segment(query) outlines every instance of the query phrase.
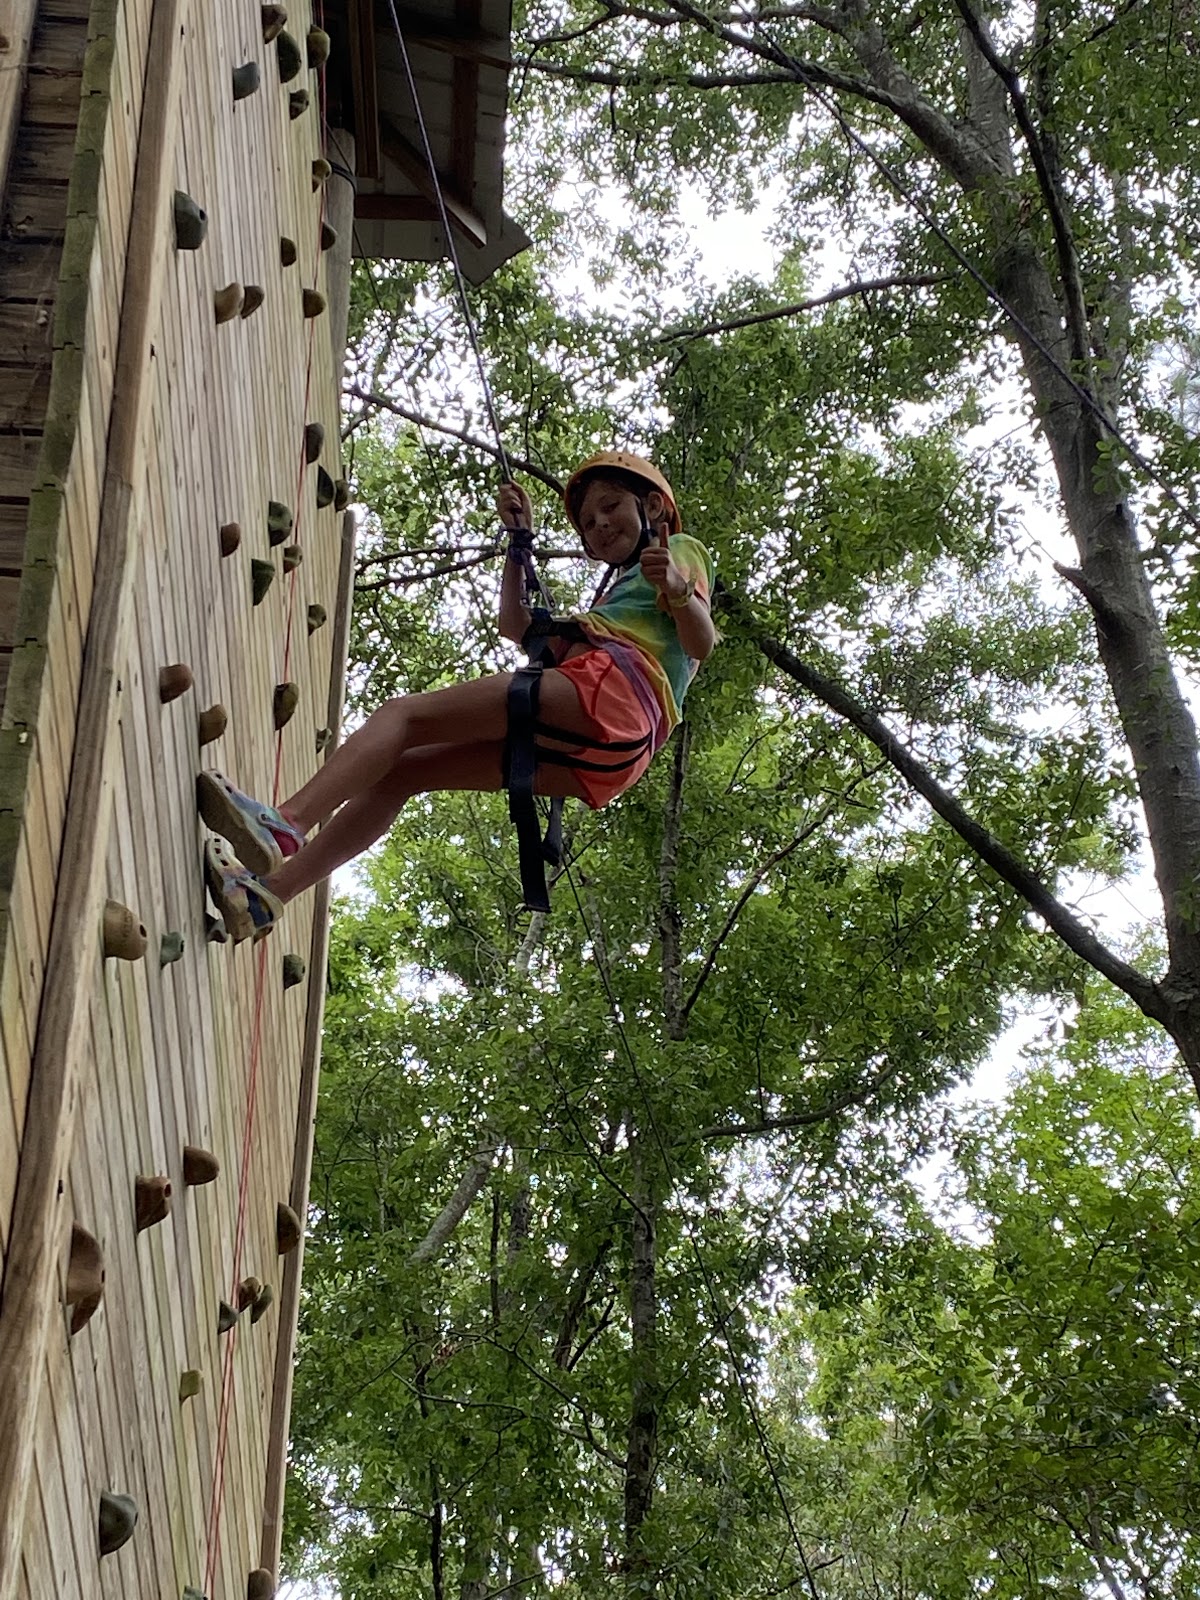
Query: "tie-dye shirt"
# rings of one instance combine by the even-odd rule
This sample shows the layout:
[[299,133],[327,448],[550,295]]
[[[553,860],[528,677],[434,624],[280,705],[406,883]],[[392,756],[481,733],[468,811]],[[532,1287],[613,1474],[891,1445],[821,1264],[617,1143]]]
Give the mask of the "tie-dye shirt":
[[[588,633],[599,640],[610,640],[635,647],[639,664],[661,708],[664,721],[662,738],[679,722],[684,698],[699,663],[686,655],[680,642],[673,611],[659,608],[659,593],[635,565],[613,582],[596,607],[579,618]],[[690,535],[682,534],[669,538],[670,557],[682,575],[695,583],[695,592],[708,603],[713,579],[713,562],[706,548]]]

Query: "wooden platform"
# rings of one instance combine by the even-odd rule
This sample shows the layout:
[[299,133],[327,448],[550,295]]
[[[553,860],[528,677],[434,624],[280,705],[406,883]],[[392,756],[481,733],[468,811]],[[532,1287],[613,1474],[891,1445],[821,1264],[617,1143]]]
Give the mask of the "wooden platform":
[[[85,1048],[66,1067],[73,1123],[57,1264],[62,1298],[71,1219],[99,1239],[108,1269],[102,1307],[74,1337],[63,1305],[53,1307],[34,1425],[33,1471],[24,1486],[18,1591],[32,1600],[177,1595],[189,1584],[213,1597],[245,1594],[246,1573],[259,1564],[267,1440],[279,1329],[275,1309],[218,1337],[218,1307],[249,1274],[277,1286],[276,1204],[289,1196],[307,1006],[319,1004],[320,973],[285,991],[282,957],[312,949],[311,897],[302,897],[273,938],[256,946],[207,943],[194,784],[201,765],[219,766],[263,798],[287,795],[315,771],[332,682],[340,678],[329,625],[308,635],[308,604],[336,611],[342,517],[315,504],[315,468],[302,460],[305,421],[325,424],[324,467],[337,478],[338,394],[324,319],[305,319],[300,291],[324,283],[319,241],[322,195],[313,191],[310,163],[321,151],[316,74],[280,86],[275,47],[262,43],[257,0],[180,0],[182,69],[171,150],[175,183],[209,213],[208,237],[197,251],[176,250],[169,207],[159,220],[155,319],[128,517],[132,619],[119,671],[121,712],[103,804],[103,892],[94,900]],[[42,0],[35,23],[28,87],[6,192],[0,262],[0,1230],[6,1261],[52,932],[68,798],[78,817],[91,801],[71,788],[81,682],[93,602],[152,17],[153,0]],[[99,930],[105,897],[132,907],[149,935],[143,961],[104,960]],[[100,1559],[95,1538],[98,1496],[106,1488],[133,1495],[141,1511],[136,1533],[120,1552]],[[167,1175],[174,1190],[169,1218],[139,1235],[133,1224],[137,1175]],[[302,563],[286,577],[265,526],[270,499],[292,507]],[[213,292],[232,281],[262,285],[265,303],[253,316],[216,325]],[[185,1143],[214,1151],[222,1167],[216,1183],[188,1190],[181,1175]],[[299,708],[280,734],[273,729],[272,692],[289,679],[300,687]],[[225,737],[200,750],[197,714],[218,701],[229,710]],[[164,706],[158,673],[173,662],[190,666],[195,688]],[[235,104],[230,74],[247,59],[262,66],[260,91]],[[278,575],[260,606],[251,603],[251,558],[274,561]],[[217,530],[236,521],[243,532],[237,553],[221,557]],[[291,122],[287,88],[309,87],[312,108]],[[180,1373],[201,1371],[201,1394],[181,1404]],[[160,967],[161,941],[182,934],[183,957]],[[299,263],[283,269],[278,244],[283,234],[299,242]],[[290,4],[291,29],[303,43],[308,7]]]

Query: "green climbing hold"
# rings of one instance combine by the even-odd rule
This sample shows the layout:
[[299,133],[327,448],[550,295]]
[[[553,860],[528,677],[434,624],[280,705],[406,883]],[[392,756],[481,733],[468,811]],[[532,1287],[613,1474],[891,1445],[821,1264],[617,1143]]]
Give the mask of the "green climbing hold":
[[337,231],[328,223],[323,221],[320,232],[320,249],[325,252],[337,242]]
[[311,465],[317,461],[323,448],[325,440],[325,430],[323,424],[318,421],[313,421],[306,424],[304,432],[305,463]]
[[276,575],[276,569],[271,562],[258,559],[252,559],[251,564],[252,586],[252,602],[256,607],[264,599]]
[[259,90],[261,79],[260,70],[257,62],[251,60],[234,69],[232,75],[233,98],[235,102],[248,98]]
[[297,544],[284,546],[282,563],[284,573],[287,574],[293,571],[301,564],[303,557],[303,548]]
[[181,931],[172,931],[164,934],[160,942],[160,968],[174,963],[181,959],[185,948],[185,938]]
[[326,726],[316,729],[315,746],[317,755],[321,753],[332,743],[333,734],[330,727]]
[[208,221],[206,213],[186,192],[177,190],[173,199],[173,218],[176,247],[181,250],[197,250],[206,237]]
[[288,507],[280,502],[272,500],[268,502],[267,527],[270,545],[275,546],[284,543],[293,530],[293,516]]
[[189,1369],[181,1373],[179,1384],[179,1399],[181,1404],[193,1398],[200,1392],[203,1384],[203,1373],[197,1369]]
[[305,962],[299,954],[292,952],[288,952],[282,958],[282,983],[285,990],[302,982],[306,969]]
[[334,481],[328,472],[322,467],[318,466],[316,478],[316,505],[319,510],[333,503],[335,495],[335,488]]
[[306,40],[307,60],[310,69],[317,70],[326,64],[330,51],[330,39],[328,33],[315,25],[309,28]]
[[265,298],[265,291],[260,285],[248,284],[245,288],[240,314],[243,320],[248,318],[262,306]]
[[289,120],[296,120],[307,111],[310,103],[310,97],[307,88],[289,92],[288,103]]
[[294,265],[298,257],[297,245],[294,240],[287,236],[280,236],[280,255],[281,265],[285,268]]
[[339,512],[346,510],[350,501],[350,492],[348,483],[345,478],[338,478],[334,486],[334,509]]
[[276,686],[273,696],[273,718],[275,730],[280,731],[291,719],[298,705],[299,695],[298,685],[293,682],[285,682]]
[[98,1519],[98,1532],[99,1552],[101,1556],[116,1552],[132,1537],[138,1518],[138,1507],[132,1497],[105,1489],[100,1495]]
[[265,1284],[254,1301],[250,1309],[250,1319],[252,1325],[256,1324],[268,1310],[274,1299],[274,1291],[270,1284]]
[[223,1300],[219,1303],[218,1326],[218,1334],[224,1334],[230,1331],[237,1322],[239,1313],[227,1302]]
[[300,73],[303,63],[299,46],[295,38],[285,30],[281,30],[276,37],[276,44],[280,83],[287,83]]
[[325,608],[317,602],[307,606],[307,628],[310,636],[327,622],[327,613]]

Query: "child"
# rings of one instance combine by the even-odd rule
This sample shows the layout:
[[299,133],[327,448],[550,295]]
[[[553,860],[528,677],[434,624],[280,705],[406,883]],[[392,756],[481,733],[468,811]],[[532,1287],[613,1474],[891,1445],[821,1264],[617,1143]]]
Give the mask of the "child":
[[[575,797],[598,809],[634,783],[677,722],[689,681],[716,641],[708,604],[713,564],[703,546],[683,533],[670,484],[648,461],[621,451],[594,456],[574,473],[565,490],[566,511],[588,554],[620,572],[596,604],[552,646],[555,664],[541,675],[535,790],[541,795]],[[504,673],[387,701],[335,751],[309,782],[276,809],[242,793],[216,771],[200,773],[197,796],[204,821],[222,838],[207,842],[205,880],[233,940],[269,933],[287,902],[369,847],[386,832],[405,801],[420,793],[439,790],[497,791],[504,786],[510,674]],[[523,598],[522,553],[511,545],[502,581],[499,627],[506,638],[522,642],[532,616]],[[508,482],[499,491],[497,506],[502,523],[532,528],[532,507],[524,490]],[[309,844],[305,835],[332,817]],[[621,747],[605,759],[605,744]]]

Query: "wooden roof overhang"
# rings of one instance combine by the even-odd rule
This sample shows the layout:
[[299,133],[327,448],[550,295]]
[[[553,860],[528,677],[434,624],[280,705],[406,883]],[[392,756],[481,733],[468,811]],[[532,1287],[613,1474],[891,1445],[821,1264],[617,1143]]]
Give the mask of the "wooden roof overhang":
[[[397,0],[396,10],[410,60],[441,191],[463,272],[477,283],[530,243],[526,235],[503,211],[503,154],[510,56],[511,0],[425,0],[403,4]],[[353,128],[356,146],[355,255],[432,261],[448,255],[433,181],[388,0],[344,0],[340,112]]]

